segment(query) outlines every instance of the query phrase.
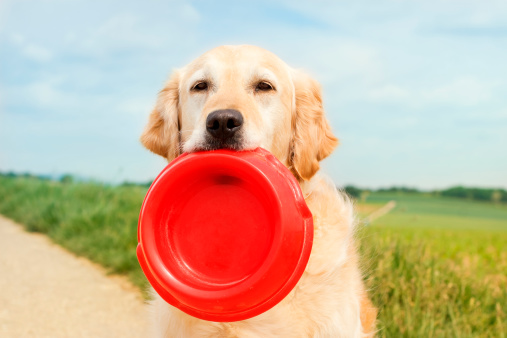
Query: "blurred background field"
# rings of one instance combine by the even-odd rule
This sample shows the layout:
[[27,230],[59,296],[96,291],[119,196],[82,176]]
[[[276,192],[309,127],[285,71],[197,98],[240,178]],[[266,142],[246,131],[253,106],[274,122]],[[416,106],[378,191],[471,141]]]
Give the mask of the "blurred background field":
[[396,208],[359,231],[367,282],[375,303],[380,309],[380,336],[393,337],[505,337],[507,328],[507,204],[438,196],[434,194],[401,192],[380,192],[370,194],[364,203],[358,203],[358,210],[366,210],[392,200],[397,202]]
[[[361,243],[362,261],[366,281],[375,305],[380,309],[378,328],[380,337],[505,337],[507,332],[507,203],[499,201],[477,201],[471,193],[461,198],[445,196],[445,192],[421,192],[411,189],[391,189],[376,191],[363,191],[346,187],[350,194],[357,195],[358,227],[357,236]],[[114,186],[96,183],[75,182],[67,175],[58,181],[38,178],[28,175],[16,176],[12,175],[0,175],[0,212],[24,225],[27,230],[45,233],[57,243],[108,268],[111,273],[127,275],[141,290],[146,290],[147,284],[135,257],[137,221],[139,210],[148,185],[126,184]],[[368,224],[367,217],[390,201],[396,201],[396,207],[385,215]]]

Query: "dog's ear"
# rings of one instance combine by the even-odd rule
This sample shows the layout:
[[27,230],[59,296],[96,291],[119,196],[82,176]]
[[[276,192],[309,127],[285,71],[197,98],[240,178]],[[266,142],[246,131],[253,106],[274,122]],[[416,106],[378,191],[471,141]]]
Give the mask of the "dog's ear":
[[148,123],[140,138],[141,143],[148,149],[156,154],[163,156],[169,161],[180,155],[180,146],[179,106],[179,73],[175,72],[171,77],[164,87],[159,93],[156,105],[149,117]]
[[304,180],[308,180],[320,169],[319,161],[327,157],[338,144],[338,139],[333,135],[328,121],[325,116],[322,104],[321,92],[319,84],[309,76],[299,71],[293,71],[293,79],[295,90],[295,107],[292,117],[292,128],[293,132],[291,148],[291,168],[294,175],[298,178]]

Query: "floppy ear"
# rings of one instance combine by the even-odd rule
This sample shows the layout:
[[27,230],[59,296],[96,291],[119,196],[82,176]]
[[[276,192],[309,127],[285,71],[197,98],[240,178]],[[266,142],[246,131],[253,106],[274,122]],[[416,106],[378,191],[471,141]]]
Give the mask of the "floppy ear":
[[149,117],[148,123],[140,138],[141,143],[148,149],[153,152],[166,158],[169,162],[180,154],[179,116],[178,118],[179,102],[179,75],[176,71],[171,77],[164,87],[159,93],[156,105]]
[[305,180],[309,180],[320,168],[319,161],[328,156],[338,144],[338,140],[332,133],[329,123],[325,117],[322,105],[321,92],[319,84],[309,76],[299,71],[294,71],[293,76],[293,80],[295,88],[295,111],[293,111],[292,120],[293,137],[291,147],[291,163],[292,171],[297,178]]

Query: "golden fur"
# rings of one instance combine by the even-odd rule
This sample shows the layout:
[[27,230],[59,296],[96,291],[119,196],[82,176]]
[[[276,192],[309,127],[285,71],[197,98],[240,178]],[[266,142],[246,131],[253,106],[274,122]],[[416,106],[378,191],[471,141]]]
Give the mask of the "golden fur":
[[[363,284],[354,241],[354,218],[352,205],[348,198],[336,189],[334,184],[318,173],[320,161],[329,155],[338,144],[323,111],[320,87],[317,82],[306,75],[289,67],[273,54],[260,48],[251,46],[222,46],[208,52],[189,65],[175,72],[159,95],[156,106],[141,137],[141,141],[148,149],[170,161],[182,152],[206,149],[204,138],[206,116],[216,109],[237,109],[244,117],[244,136],[241,149],[251,149],[261,146],[270,151],[291,170],[300,183],[306,201],[314,217],[314,243],[308,265],[300,281],[285,299],[267,312],[247,320],[229,323],[215,323],[194,318],[169,305],[154,293],[151,309],[154,322],[154,336],[159,337],[369,337],[374,335],[376,312],[369,299]],[[209,91],[197,94],[190,90],[197,80],[209,82]],[[259,92],[254,89],[258,81],[266,81],[273,85],[273,91]]]

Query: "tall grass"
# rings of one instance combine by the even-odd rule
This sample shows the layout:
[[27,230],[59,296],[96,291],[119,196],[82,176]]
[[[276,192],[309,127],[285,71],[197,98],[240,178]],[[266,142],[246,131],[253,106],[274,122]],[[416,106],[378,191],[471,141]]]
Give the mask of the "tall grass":
[[419,194],[372,194],[370,201],[377,203],[395,199],[398,205],[395,210],[359,232],[366,282],[371,291],[374,302],[379,308],[379,337],[507,337],[507,206],[488,203],[458,200]]
[[137,221],[142,201],[147,189],[134,186],[116,187],[93,183],[77,183],[67,184],[59,182],[41,180],[34,178],[12,178],[0,176],[0,213],[24,225],[28,231],[45,233],[55,242],[72,251],[104,266],[112,273],[125,274],[138,286],[143,287],[147,283],[136,259],[137,233]]
[[422,231],[388,227],[381,229],[373,227],[362,231],[362,252],[366,269],[366,282],[375,303],[379,308],[379,336],[384,337],[505,337],[507,330],[506,316],[507,294],[507,266],[506,237],[491,233],[465,231],[461,232],[441,230]]
[[[366,282],[375,305],[379,308],[379,337],[507,337],[507,207],[483,203],[419,195],[372,194],[369,198],[372,204],[367,205],[369,212],[390,199],[396,199],[399,205],[393,212],[357,232],[360,243]],[[146,188],[131,186],[115,187],[91,183],[77,183],[67,184],[30,178],[12,178],[0,176],[0,212],[24,225],[28,230],[45,233],[59,244],[108,268],[111,273],[127,274],[135,284],[144,289],[146,282],[135,257],[137,218]]]

